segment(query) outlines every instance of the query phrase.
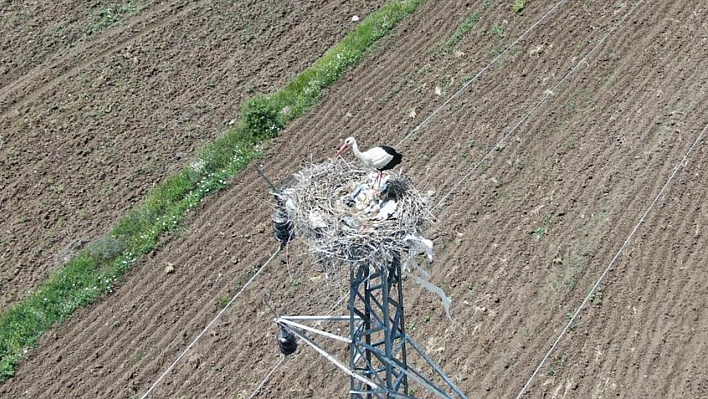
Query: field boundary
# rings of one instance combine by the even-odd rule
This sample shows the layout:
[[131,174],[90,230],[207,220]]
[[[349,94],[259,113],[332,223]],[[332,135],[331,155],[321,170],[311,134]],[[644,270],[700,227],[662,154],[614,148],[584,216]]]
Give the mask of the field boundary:
[[335,83],[352,67],[359,63],[377,41],[391,31],[396,24],[418,9],[427,0],[393,0],[367,17],[352,31],[314,63],[283,88],[270,95],[251,98],[244,103],[241,109],[239,122],[216,139],[201,148],[196,159],[185,168],[150,191],[143,200],[118,221],[109,234],[94,241],[53,274],[27,297],[12,305],[0,315],[0,384],[14,375],[17,365],[45,332],[55,324],[64,320],[80,307],[90,305],[105,295],[112,293],[124,274],[138,257],[154,250],[160,236],[177,228],[190,210],[194,209],[205,197],[226,187],[230,178],[243,169],[254,159],[261,156],[261,148],[269,139],[277,136],[287,124],[303,115],[319,100],[325,89]]

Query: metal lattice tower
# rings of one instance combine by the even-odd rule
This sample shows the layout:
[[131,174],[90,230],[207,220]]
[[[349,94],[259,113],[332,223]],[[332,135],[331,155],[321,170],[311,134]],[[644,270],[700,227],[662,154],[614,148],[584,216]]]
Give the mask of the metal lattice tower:
[[[468,399],[446,374],[427,356],[421,348],[405,331],[400,258],[394,258],[389,267],[375,268],[363,263],[350,267],[349,316],[282,316],[275,319],[276,323],[287,328],[350,376],[350,399],[366,399],[413,398],[409,392],[409,381],[413,381],[438,397],[444,399]],[[305,333],[313,333],[348,344],[350,357],[348,366],[321,346]],[[303,324],[312,321],[348,322],[350,332],[349,337],[343,337]],[[441,384],[435,382],[410,363],[408,351],[420,357]]]
[[[365,399],[414,398],[414,383],[417,393],[427,393],[443,399],[468,399],[460,390],[405,331],[402,264],[415,265],[414,257],[425,252],[429,262],[433,260],[432,242],[421,236],[423,228],[431,221],[425,198],[417,191],[410,180],[397,175],[380,182],[381,177],[369,171],[355,168],[337,158],[319,164],[314,164],[295,175],[295,184],[290,188],[278,191],[272,185],[280,207],[272,217],[276,238],[283,246],[291,240],[296,226],[298,235],[310,245],[309,250],[325,269],[331,266],[338,272],[349,273],[348,314],[340,316],[276,316],[275,321],[281,328],[278,338],[281,351],[287,355],[296,351],[298,339],[310,346],[350,377],[349,399]],[[347,345],[349,358],[343,362],[321,345],[321,337]],[[440,296],[447,313],[450,299],[431,288],[428,277],[421,277],[411,273],[414,280]],[[348,336],[331,332],[343,330],[348,325]],[[423,269],[416,265],[417,273]]]
[[[358,379],[351,377],[351,399],[389,398],[394,393],[408,396],[408,378],[404,371],[407,367],[406,350],[406,339],[403,306],[403,298],[400,261],[395,258],[390,266],[375,271],[368,265],[359,265],[350,269],[350,291],[348,307],[350,311],[350,369],[355,372],[378,384],[380,388],[376,389]],[[362,323],[355,323],[356,318],[361,319]]]

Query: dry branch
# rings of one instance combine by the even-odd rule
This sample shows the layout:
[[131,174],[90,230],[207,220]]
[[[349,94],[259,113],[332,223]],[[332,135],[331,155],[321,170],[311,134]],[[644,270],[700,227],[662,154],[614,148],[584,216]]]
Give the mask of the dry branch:
[[[318,164],[309,164],[296,174],[293,185],[277,194],[285,205],[285,209],[297,232],[296,236],[305,242],[314,258],[337,266],[342,265],[352,266],[364,262],[378,268],[390,264],[392,259],[409,253],[411,236],[420,237],[432,221],[427,199],[417,190],[409,179],[394,172],[387,172],[380,183],[376,183],[378,172],[364,169],[337,157]],[[377,196],[377,187],[382,190]]]

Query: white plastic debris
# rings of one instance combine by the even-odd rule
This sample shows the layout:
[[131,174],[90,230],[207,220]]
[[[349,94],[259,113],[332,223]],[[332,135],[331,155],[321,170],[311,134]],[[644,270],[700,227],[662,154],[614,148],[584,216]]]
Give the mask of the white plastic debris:
[[351,17],[351,21],[354,22],[358,22],[360,19],[360,17],[356,15],[354,15]]
[[288,198],[285,203],[285,209],[288,214],[291,215],[296,211],[296,207],[295,204],[292,199]]
[[425,253],[429,262],[432,262],[434,258],[434,250],[432,241],[419,236],[411,235],[407,235],[404,239],[410,243],[409,253],[402,266],[405,274],[411,277],[415,281],[426,289],[440,298],[447,317],[451,320],[450,308],[452,301],[444,292],[441,288],[430,282],[431,274],[418,264],[416,257],[417,255]]
[[[308,249],[319,262],[338,266],[345,264],[356,266],[365,261],[373,267],[388,267],[392,258],[398,257],[403,264],[411,246],[404,238],[408,235],[420,235],[432,222],[432,216],[428,208],[428,201],[415,187],[411,180],[392,170],[384,174],[381,182],[377,181],[379,173],[337,157],[322,163],[308,166],[294,176],[293,184],[282,190],[278,202],[286,202],[285,208],[301,240],[308,244]],[[380,217],[387,217],[393,213],[394,218],[376,219],[385,203],[386,208]]]
[[373,205],[374,195],[374,190],[368,188],[364,188],[357,196],[355,200],[355,207],[357,210],[362,211]]
[[381,220],[386,220],[394,217],[396,212],[397,204],[394,200],[387,200],[381,207],[378,214],[377,213],[376,219]]
[[358,198],[361,193],[365,190],[365,186],[363,185],[359,185],[355,190],[342,198],[342,201],[348,206],[352,207],[356,205],[357,198]]
[[437,295],[441,299],[443,307],[448,318],[448,319],[452,320],[450,310],[451,305],[452,301],[444,292],[441,288],[433,284],[427,280],[422,278],[418,276],[412,275],[413,279],[419,284],[431,292]]
[[320,214],[315,212],[311,212],[308,216],[308,220],[310,224],[310,226],[314,229],[326,228],[328,226],[327,225],[323,218]]
[[370,178],[372,182],[372,187],[376,187],[377,188],[382,192],[387,188],[390,177],[388,174],[384,174],[379,178],[378,172],[370,175]]
[[381,207],[378,202],[373,202],[370,204],[361,212],[365,215],[369,215],[375,212],[378,212]]
[[341,221],[347,226],[353,229],[358,229],[360,226],[359,222],[354,218],[352,217],[347,216],[343,217]]
[[408,235],[404,238],[411,244],[409,252],[409,257],[412,258],[416,255],[421,253],[425,253],[430,263],[434,258],[433,241],[418,236]]

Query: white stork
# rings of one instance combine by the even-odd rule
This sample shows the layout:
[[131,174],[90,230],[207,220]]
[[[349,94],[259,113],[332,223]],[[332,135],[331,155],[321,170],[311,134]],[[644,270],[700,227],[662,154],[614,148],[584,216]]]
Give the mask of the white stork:
[[380,181],[383,171],[391,169],[402,162],[402,155],[393,148],[389,146],[377,146],[369,149],[363,152],[360,152],[354,137],[348,137],[335,155],[338,156],[346,150],[351,148],[354,154],[364,166],[376,168],[379,172],[378,180]]

